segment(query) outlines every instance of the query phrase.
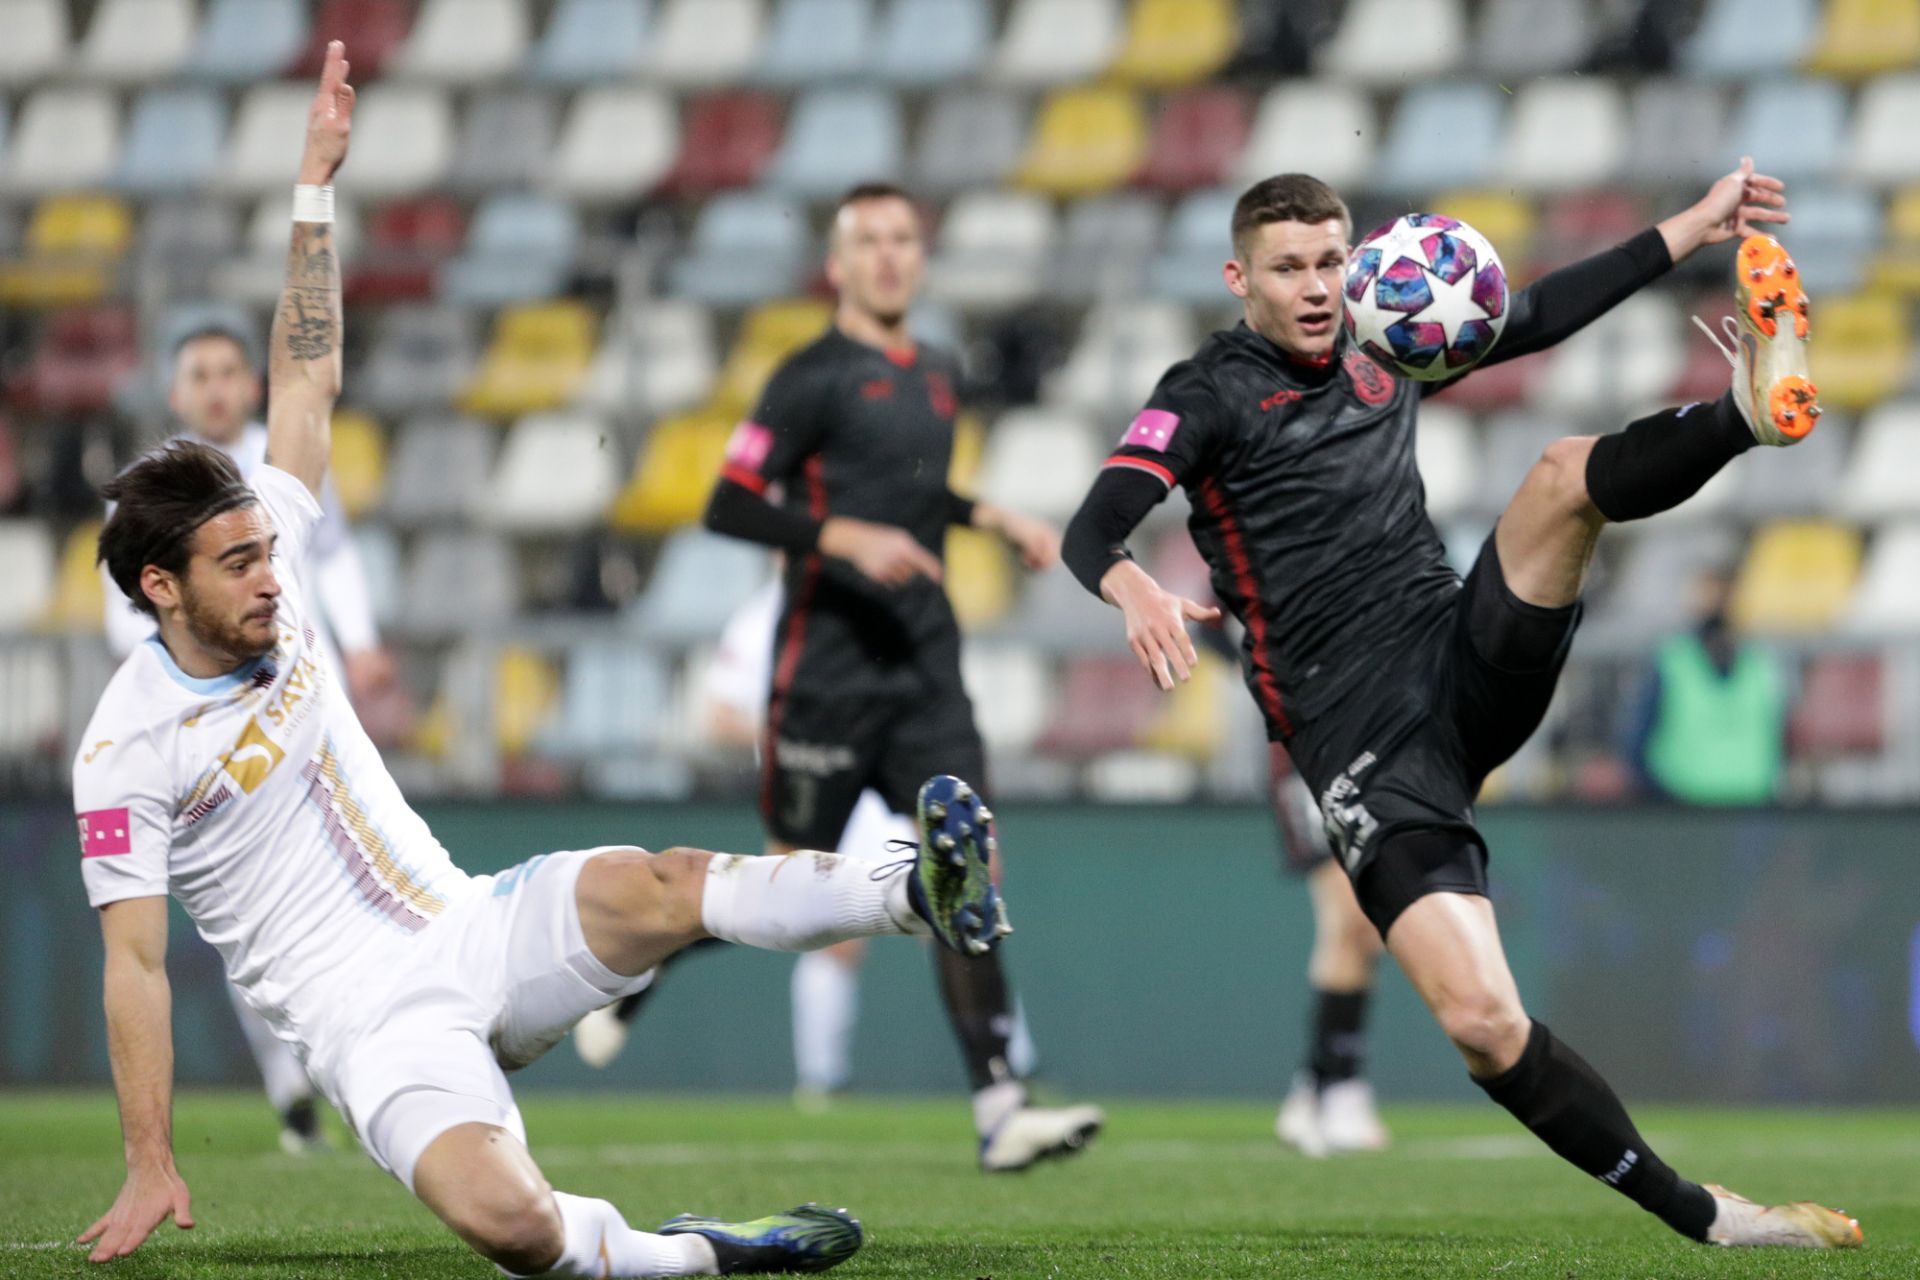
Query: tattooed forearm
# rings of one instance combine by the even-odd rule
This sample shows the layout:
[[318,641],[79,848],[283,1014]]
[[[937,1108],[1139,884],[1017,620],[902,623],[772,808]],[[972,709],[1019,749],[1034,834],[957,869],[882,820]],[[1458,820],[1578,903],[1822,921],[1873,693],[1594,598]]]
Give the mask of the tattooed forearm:
[[287,265],[286,282],[274,320],[269,376],[276,382],[296,377],[337,383],[342,324],[338,261],[333,248],[330,224],[298,223],[294,226]]

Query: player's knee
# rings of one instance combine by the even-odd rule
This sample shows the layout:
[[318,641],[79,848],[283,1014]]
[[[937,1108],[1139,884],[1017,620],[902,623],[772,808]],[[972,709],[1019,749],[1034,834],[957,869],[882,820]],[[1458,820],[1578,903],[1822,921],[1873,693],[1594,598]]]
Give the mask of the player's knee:
[[1516,1000],[1488,991],[1470,993],[1449,1000],[1435,1011],[1443,1031],[1461,1051],[1478,1058],[1496,1060],[1511,1056],[1515,1045],[1523,1046],[1530,1029],[1530,1021]]
[[685,848],[673,848],[657,854],[637,849],[612,850],[593,859],[583,871],[583,892],[590,894],[603,913],[614,918],[625,932],[653,937],[697,936],[701,926],[701,902],[706,866],[712,854]]
[[565,1244],[565,1228],[549,1187],[543,1182],[479,1198],[451,1223],[457,1233],[486,1258],[507,1271],[519,1274],[539,1274],[550,1270],[562,1254]]
[[1586,477],[1588,459],[1597,436],[1576,436],[1557,439],[1547,446],[1528,477],[1528,486],[1536,490],[1553,509],[1570,517],[1583,515],[1591,506]]

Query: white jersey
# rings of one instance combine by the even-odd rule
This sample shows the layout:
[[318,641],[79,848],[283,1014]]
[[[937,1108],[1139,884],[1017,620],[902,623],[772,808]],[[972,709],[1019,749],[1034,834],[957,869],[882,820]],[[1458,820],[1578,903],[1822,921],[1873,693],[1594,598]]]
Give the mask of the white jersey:
[[351,1028],[384,977],[406,967],[406,942],[474,886],[407,803],[349,705],[331,663],[323,662],[301,583],[283,567],[305,565],[321,508],[301,481],[267,464],[250,481],[279,540],[274,555],[280,571],[279,640],[272,652],[223,676],[200,680],[184,674],[157,638],[139,644],[114,675],[97,706],[73,765],[84,880],[91,905],[172,893],[223,958],[230,977],[254,1008],[305,1057],[330,1038]]
[[726,624],[703,685],[706,698],[759,722],[766,713],[773,667],[774,635],[783,603],[782,581],[776,575],[743,602]]

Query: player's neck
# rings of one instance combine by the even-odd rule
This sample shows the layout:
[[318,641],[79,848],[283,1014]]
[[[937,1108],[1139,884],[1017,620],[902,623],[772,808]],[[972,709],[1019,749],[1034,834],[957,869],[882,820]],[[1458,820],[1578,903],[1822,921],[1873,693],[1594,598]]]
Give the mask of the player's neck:
[[244,665],[246,659],[202,644],[194,638],[184,623],[162,617],[156,630],[159,640],[182,673],[195,679],[210,679],[225,675]]
[[880,350],[890,357],[911,356],[915,347],[904,315],[890,322],[872,313],[843,304],[836,310],[835,327],[848,338]]

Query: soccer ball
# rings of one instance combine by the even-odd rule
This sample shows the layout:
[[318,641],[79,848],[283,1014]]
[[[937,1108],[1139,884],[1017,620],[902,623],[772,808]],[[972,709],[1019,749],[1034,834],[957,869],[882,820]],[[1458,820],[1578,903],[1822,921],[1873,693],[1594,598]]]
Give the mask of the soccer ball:
[[1349,260],[1344,290],[1346,328],[1351,339],[1372,359],[1417,381],[1440,381],[1468,370],[1492,349],[1507,322],[1508,290],[1504,269],[1491,243],[1472,226],[1437,214],[1409,214],[1380,227],[1364,238]]

